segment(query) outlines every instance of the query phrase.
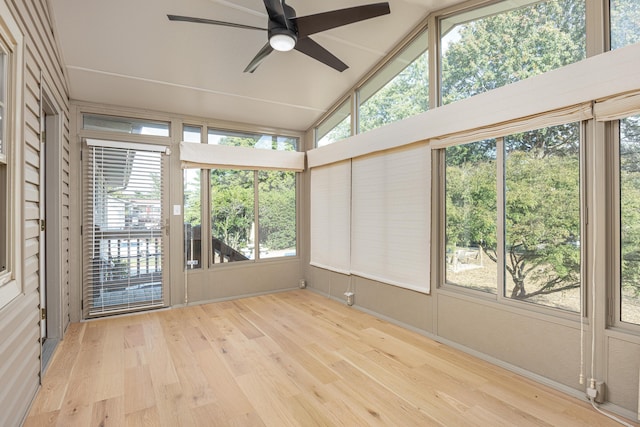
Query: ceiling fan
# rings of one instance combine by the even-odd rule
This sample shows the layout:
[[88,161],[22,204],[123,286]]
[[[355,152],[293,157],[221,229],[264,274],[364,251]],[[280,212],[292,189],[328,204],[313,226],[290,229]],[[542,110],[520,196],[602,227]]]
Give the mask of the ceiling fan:
[[209,24],[245,29],[264,31],[268,31],[268,41],[247,66],[243,72],[253,73],[262,62],[273,50],[286,51],[294,49],[307,55],[341,72],[349,68],[346,64],[309,37],[313,34],[390,13],[389,2],[377,3],[347,8],[305,16],[297,17],[294,9],[282,0],[263,0],[268,14],[268,29],[246,25],[209,19],[175,15],[167,15],[169,20]]

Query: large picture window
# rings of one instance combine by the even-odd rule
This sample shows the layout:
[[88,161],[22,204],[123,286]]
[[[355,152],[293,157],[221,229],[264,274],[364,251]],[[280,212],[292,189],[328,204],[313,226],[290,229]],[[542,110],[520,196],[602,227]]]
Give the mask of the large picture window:
[[199,269],[221,264],[297,255],[297,220],[296,171],[303,170],[304,154],[296,152],[298,137],[257,134],[208,128],[203,136],[203,126],[184,126],[181,150],[184,172],[184,238],[185,268],[190,269]]
[[515,9],[512,2],[500,2],[440,19],[441,52],[441,103],[446,104],[503,86],[584,59],[586,54],[585,0],[526,1],[524,6]]
[[445,223],[445,283],[498,295],[505,298],[579,313],[581,300],[581,225],[580,181],[581,135],[579,122],[513,134],[499,138],[445,148],[445,194],[446,198]]

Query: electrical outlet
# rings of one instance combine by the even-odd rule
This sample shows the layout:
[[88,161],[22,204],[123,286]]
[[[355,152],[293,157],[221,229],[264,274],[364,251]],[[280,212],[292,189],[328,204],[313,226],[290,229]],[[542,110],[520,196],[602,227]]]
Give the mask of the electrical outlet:
[[587,389],[587,396],[596,403],[601,404],[605,402],[606,394],[606,384],[602,381],[595,381],[592,385],[596,386],[594,388],[590,385]]

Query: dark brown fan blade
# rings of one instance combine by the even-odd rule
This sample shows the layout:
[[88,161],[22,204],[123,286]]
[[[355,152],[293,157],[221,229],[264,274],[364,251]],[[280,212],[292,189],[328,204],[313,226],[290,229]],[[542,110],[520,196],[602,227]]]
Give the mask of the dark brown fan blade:
[[281,0],[263,0],[266,9],[270,20],[278,23],[281,27],[285,28],[289,27],[285,14],[284,7]]
[[244,72],[253,73],[264,60],[273,50],[268,41],[263,47],[256,55],[253,59],[245,69]]
[[228,22],[214,20],[202,18],[189,17],[185,16],[173,15],[166,15],[170,21],[179,21],[197,23],[211,24],[216,25],[232,27],[237,28],[255,30],[266,31],[266,29],[257,27],[240,24]]
[[302,38],[297,41],[295,49],[341,72],[345,70],[349,67],[323,47],[310,38]]
[[349,24],[391,13],[390,12],[389,4],[386,2],[348,8],[294,18],[290,19],[296,23],[298,31],[298,38],[302,38],[320,32]]

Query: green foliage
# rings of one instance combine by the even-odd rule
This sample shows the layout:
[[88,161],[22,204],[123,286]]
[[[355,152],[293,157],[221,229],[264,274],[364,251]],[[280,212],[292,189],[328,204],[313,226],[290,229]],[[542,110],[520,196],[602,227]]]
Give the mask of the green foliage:
[[428,52],[421,55],[364,103],[359,106],[359,120],[360,132],[364,132],[417,114],[428,110],[429,101],[428,80]]
[[[448,250],[453,250],[458,246],[478,246],[495,251],[497,243],[496,225],[497,219],[497,208],[496,164],[494,156],[481,157],[479,145],[484,147],[495,153],[495,139],[484,142],[451,147],[446,150],[447,173],[446,178],[446,207],[447,221],[446,234]],[[472,145],[477,149],[469,149]]]
[[242,171],[222,169],[215,169],[210,171],[211,183],[211,199],[212,235],[236,250],[244,248],[248,245],[254,220],[254,202],[253,171]]
[[193,226],[197,226],[201,225],[201,200],[200,175],[201,171],[199,169],[194,171],[190,170],[185,172],[184,193],[184,199],[183,203],[184,207],[184,223]]
[[442,59],[442,91],[444,104],[453,102],[581,60],[586,57],[585,38],[585,0],[556,0],[536,3],[530,6],[480,19],[457,27],[460,39],[449,45]]
[[[576,123],[517,134],[505,138],[506,161],[505,218],[506,251],[505,267],[513,285],[511,296],[515,298],[528,298],[578,287],[580,278],[579,129]],[[456,27],[457,38],[446,47],[442,60],[443,103],[450,103],[579,61],[585,57],[585,0],[556,0],[536,3],[529,6],[477,20]],[[496,150],[494,141],[483,141],[447,149],[447,246],[479,245],[491,260],[497,261],[496,219]]]
[[640,41],[640,27],[638,24],[640,21],[640,3],[636,0],[610,0],[611,19],[611,47],[614,49],[629,45]]
[[[515,298],[528,298],[535,295],[544,294],[579,286],[580,270],[580,251],[579,247],[580,225],[579,186],[579,156],[545,156],[541,158],[535,151],[513,151],[508,154],[506,168],[506,269],[515,283],[510,295]],[[534,290],[528,289],[526,281],[530,282]]]
[[296,196],[295,173],[282,171],[260,171],[259,176],[259,236],[261,249],[265,247],[272,250],[279,250],[291,248],[295,248],[296,244]]
[[320,141],[326,141],[323,145],[347,138],[351,135],[351,116],[349,115],[344,119],[324,136]]
[[621,275],[622,287],[636,296],[640,296],[640,116],[634,116],[621,121],[620,132],[621,136],[620,157],[620,197],[621,220],[620,224],[621,252]]
[[[505,137],[506,156],[505,177],[505,234],[506,238],[505,267],[513,285],[510,291],[511,297],[524,299],[578,287],[580,282],[579,130],[577,125],[564,125]],[[446,149],[446,228],[447,250],[453,250],[457,247],[479,246],[494,263],[498,261],[497,246],[497,170],[495,141],[487,140]]]

